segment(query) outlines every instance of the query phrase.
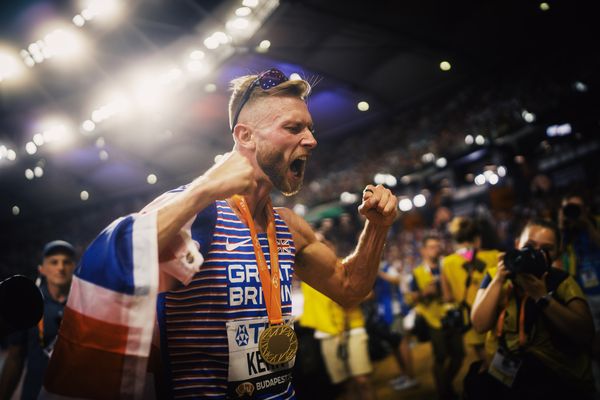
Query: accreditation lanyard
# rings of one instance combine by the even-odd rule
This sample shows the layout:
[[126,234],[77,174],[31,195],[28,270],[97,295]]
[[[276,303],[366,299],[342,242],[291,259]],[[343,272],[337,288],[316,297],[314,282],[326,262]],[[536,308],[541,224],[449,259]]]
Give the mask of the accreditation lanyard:
[[[527,337],[525,331],[525,305],[529,295],[525,295],[521,301],[520,307],[520,311],[518,317],[519,343],[522,348],[526,343]],[[497,337],[500,338],[502,337],[505,318],[506,313],[511,294],[514,286],[510,285],[507,290],[506,294],[506,298],[504,307],[498,319],[496,330]]]
[[267,203],[265,207],[265,211],[267,219],[267,235],[269,247],[271,270],[270,272],[259,241],[258,236],[252,215],[244,198],[238,195],[233,195],[232,200],[240,212],[242,220],[249,228],[258,267],[260,279],[266,306],[267,313],[270,325],[282,324],[283,322],[281,307],[280,278],[279,269],[278,250],[276,240],[276,232],[273,208],[270,199],[267,199]]
[[46,347],[45,345],[44,336],[44,318],[42,315],[42,317],[38,323],[38,332],[40,345],[42,349]]

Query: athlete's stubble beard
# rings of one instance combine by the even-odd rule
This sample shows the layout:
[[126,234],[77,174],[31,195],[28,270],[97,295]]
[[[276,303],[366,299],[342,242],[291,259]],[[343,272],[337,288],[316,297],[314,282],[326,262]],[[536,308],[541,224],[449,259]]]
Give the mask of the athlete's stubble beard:
[[289,167],[284,160],[283,153],[273,149],[264,147],[266,148],[257,148],[257,162],[259,166],[269,178],[273,185],[286,197],[292,196],[298,193],[302,186],[303,181],[302,179],[293,187],[286,177]]

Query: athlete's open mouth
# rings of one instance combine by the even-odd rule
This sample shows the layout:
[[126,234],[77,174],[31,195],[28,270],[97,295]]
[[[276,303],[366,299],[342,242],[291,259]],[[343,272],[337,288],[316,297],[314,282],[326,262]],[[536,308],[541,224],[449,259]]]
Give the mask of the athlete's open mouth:
[[307,156],[301,156],[301,157],[294,159],[290,165],[290,170],[294,175],[294,176],[298,178],[302,176],[303,174],[307,159]]

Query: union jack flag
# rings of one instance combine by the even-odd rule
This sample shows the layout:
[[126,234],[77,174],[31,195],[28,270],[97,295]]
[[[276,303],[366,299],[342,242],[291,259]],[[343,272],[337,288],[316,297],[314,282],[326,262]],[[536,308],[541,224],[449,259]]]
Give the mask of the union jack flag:
[[281,254],[292,254],[292,248],[291,239],[277,239],[278,252]]

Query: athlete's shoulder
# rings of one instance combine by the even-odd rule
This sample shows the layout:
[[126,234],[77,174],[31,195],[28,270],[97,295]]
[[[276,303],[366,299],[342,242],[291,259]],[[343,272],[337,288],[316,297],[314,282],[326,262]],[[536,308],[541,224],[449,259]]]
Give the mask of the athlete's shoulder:
[[285,207],[276,207],[275,210],[284,221],[293,237],[294,242],[296,246],[297,251],[301,252],[304,247],[316,241],[317,240],[313,230],[307,221],[290,209]]

